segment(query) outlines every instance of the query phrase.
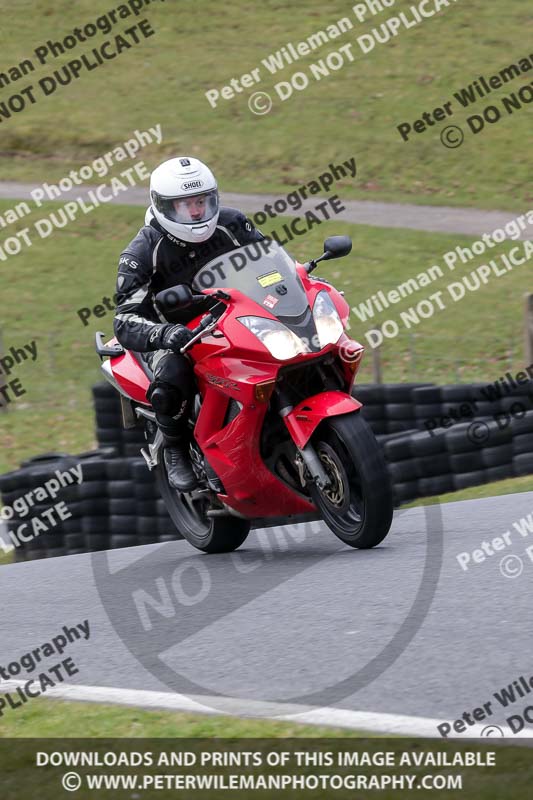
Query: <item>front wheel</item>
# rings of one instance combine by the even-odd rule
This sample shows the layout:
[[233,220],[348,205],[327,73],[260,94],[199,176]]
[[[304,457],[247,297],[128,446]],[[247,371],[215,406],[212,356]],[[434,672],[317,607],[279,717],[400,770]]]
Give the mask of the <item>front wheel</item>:
[[358,411],[322,422],[312,438],[312,443],[330,481],[330,485],[321,490],[314,482],[310,487],[311,495],[325,522],[337,537],[350,546],[357,548],[370,548],[376,546],[387,536],[392,522],[393,508],[392,487],[384,456],[372,431]]
[[179,533],[194,547],[208,553],[225,553],[235,551],[246,539],[250,530],[250,521],[229,515],[208,517],[206,513],[210,506],[205,494],[200,491],[180,492],[174,489],[169,485],[163,458],[155,469],[156,482],[162,498],[173,522]]

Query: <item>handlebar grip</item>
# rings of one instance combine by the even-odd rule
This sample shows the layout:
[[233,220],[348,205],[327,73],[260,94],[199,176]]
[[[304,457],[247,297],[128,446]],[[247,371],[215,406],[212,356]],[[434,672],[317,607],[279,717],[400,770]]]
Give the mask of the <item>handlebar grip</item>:
[[206,314],[206,315],[201,321],[198,326],[191,331],[194,336],[198,335],[200,333],[214,321],[214,317],[210,314]]
[[208,313],[201,321],[199,325],[200,328],[203,329],[207,327],[212,324],[215,320],[215,319],[212,314]]

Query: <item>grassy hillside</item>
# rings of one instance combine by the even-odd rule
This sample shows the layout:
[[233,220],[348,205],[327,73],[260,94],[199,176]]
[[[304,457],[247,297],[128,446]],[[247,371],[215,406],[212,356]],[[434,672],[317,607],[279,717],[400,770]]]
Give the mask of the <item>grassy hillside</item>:
[[[43,240],[35,236],[33,245],[4,262],[1,269],[8,279],[3,286],[1,326],[5,352],[36,340],[38,360],[21,364],[8,379],[19,378],[26,394],[9,406],[8,414],[0,414],[0,472],[19,463],[21,458],[49,449],[77,451],[93,446],[93,424],[89,386],[100,379],[99,363],[93,348],[94,332],[99,329],[112,334],[112,311],[102,318],[91,316],[87,327],[82,324],[77,310],[101,304],[103,296],[113,296],[118,254],[137,231],[143,217],[143,208],[118,206],[101,208]],[[447,307],[411,330],[402,327],[398,336],[382,345],[384,381],[417,380],[449,382],[497,379],[509,367],[517,371],[522,368],[521,308],[527,264],[489,282],[457,304],[448,300]],[[443,254],[458,245],[469,246],[470,238],[350,225],[332,220],[293,241],[288,248],[301,261],[321,253],[323,238],[334,233],[346,233],[353,237],[354,247],[351,256],[322,266],[316,271],[343,289],[351,306],[366,299],[380,288],[386,291],[435,264],[443,265]],[[456,281],[486,260],[482,256],[438,280],[377,317],[378,321],[394,317],[432,292],[444,289],[450,280]],[[350,335],[366,344],[365,332],[376,323],[362,323],[352,313]],[[17,224],[20,229],[57,207],[50,204]],[[360,381],[371,381],[371,354],[368,346]],[[491,251],[491,258],[511,247],[509,242]],[[280,217],[275,222],[278,231],[286,220]],[[0,215],[8,203],[1,202]]]
[[[466,117],[531,82],[532,72],[526,73],[466,110],[454,100],[452,123],[466,128],[466,142],[458,149],[445,149],[438,138],[447,121],[403,143],[395,127],[446,103],[454,93],[483,74],[488,78],[508,65],[530,54],[531,10],[529,0],[516,0],[512,3],[458,0],[437,14],[365,54],[355,40],[403,10],[412,21],[412,0],[397,0],[393,8],[359,23],[349,3],[333,0],[325,5],[296,0],[288,4],[273,0],[252,4],[231,0],[223,4],[209,0],[194,10],[155,0],[140,17],[124,19],[107,35],[101,34],[43,65],[0,91],[0,104],[29,84],[36,86],[38,102],[0,122],[0,179],[54,180],[121,143],[135,129],[162,123],[165,142],[148,153],[154,162],[178,152],[193,153],[213,164],[225,191],[282,191],[313,179],[332,161],[357,157],[358,176],[341,187],[345,197],[522,210],[533,198],[526,165],[528,135],[531,129],[531,106],[522,108],[474,137],[465,126]],[[15,4],[0,0],[5,21],[0,34],[0,73],[34,55],[34,50],[49,39],[57,40],[115,7],[105,1],[20,0]],[[91,71],[83,70],[79,78],[45,98],[38,89],[38,81],[144,17],[149,21],[156,34]],[[346,16],[355,27],[272,75],[261,62],[290,41],[295,45]],[[282,102],[273,86],[308,68],[342,46],[352,43],[353,63],[345,53],[345,65]],[[221,87],[258,67],[262,80],[213,109],[204,97],[207,90]],[[275,107],[262,117],[251,113],[246,102],[255,90],[271,93]]]

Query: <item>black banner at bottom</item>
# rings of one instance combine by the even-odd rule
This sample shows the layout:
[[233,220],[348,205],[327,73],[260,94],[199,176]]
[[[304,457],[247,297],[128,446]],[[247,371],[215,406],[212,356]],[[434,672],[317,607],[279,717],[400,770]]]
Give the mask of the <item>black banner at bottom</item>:
[[67,797],[136,799],[193,798],[310,798],[336,800],[375,797],[385,800],[415,796],[419,799],[456,797],[480,800],[510,795],[515,800],[530,798],[533,773],[533,751],[530,740],[512,743],[444,742],[440,740],[374,739],[180,739],[0,739],[0,797],[4,800],[23,800],[30,798],[49,800]]

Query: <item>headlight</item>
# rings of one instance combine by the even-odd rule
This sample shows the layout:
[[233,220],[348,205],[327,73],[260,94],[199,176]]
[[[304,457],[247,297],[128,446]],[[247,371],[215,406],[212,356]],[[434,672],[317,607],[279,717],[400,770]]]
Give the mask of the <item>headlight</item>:
[[313,308],[313,316],[318,336],[321,349],[330,344],[335,344],[338,340],[343,332],[343,326],[341,320],[332,300],[326,291],[322,291],[317,294]]
[[273,357],[279,360],[288,360],[300,354],[308,351],[305,343],[288,328],[281,323],[264,317],[248,316],[237,319],[254,334],[270,352]]

